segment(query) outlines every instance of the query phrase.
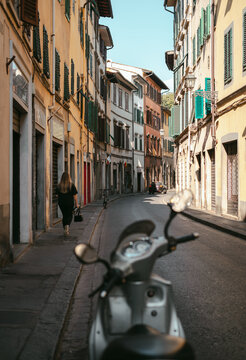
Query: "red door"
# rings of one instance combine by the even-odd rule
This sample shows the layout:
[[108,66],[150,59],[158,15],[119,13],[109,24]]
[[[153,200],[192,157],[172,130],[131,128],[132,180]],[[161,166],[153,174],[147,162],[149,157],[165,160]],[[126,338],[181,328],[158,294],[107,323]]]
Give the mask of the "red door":
[[87,169],[86,162],[84,162],[84,184],[83,188],[84,196],[84,205],[86,205],[86,187],[87,189],[86,185],[86,181],[87,175],[86,177]]
[[87,188],[88,194],[88,203],[92,202],[91,201],[91,197],[90,186],[91,185],[90,182],[90,163],[88,163],[87,166],[87,170],[88,176],[87,174],[88,178]]

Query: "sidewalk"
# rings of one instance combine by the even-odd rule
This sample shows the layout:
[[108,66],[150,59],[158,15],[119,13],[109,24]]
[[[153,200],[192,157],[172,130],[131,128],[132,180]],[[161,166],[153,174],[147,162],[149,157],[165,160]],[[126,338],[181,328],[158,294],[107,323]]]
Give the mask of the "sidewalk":
[[[246,222],[234,220],[220,216],[208,211],[204,210],[200,210],[192,206],[186,210],[181,214],[193,220],[221,231],[232,235],[242,239],[246,239]],[[171,189],[173,190],[169,190],[165,196],[165,203],[167,203],[171,197],[175,194],[175,190]]]
[[213,214],[213,213],[196,209],[194,208],[189,208],[189,209],[184,210],[183,215],[191,219],[211,227],[221,231],[240,238],[246,240],[246,222],[234,220]]
[[[29,247],[17,262],[6,267],[0,272],[0,360],[53,360],[58,339],[81,268],[73,253],[73,249],[78,242],[89,242],[99,218],[103,209],[101,200],[92,203],[82,208],[83,222],[79,223],[72,223],[70,236],[64,237],[61,223],[53,227],[50,231],[42,233],[34,245]],[[200,222],[246,240],[246,223],[235,221],[194,209],[185,210],[184,215]],[[110,202],[122,196],[110,196]]]
[[41,234],[38,240],[21,256],[17,262],[6,267],[0,271],[0,359],[5,360],[19,360],[41,359],[46,360],[53,359],[58,339],[75,285],[81,269],[80,265],[73,253],[73,249],[78,242],[89,242],[102,210],[102,202],[88,204],[81,210],[84,220],[80,223],[72,223],[69,237],[63,235],[62,223],[58,224],[49,231]]

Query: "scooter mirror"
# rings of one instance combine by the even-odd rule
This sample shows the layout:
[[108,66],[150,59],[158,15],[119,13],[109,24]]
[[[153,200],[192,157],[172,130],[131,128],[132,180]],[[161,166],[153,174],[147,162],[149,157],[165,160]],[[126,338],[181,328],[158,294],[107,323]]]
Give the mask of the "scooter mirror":
[[80,244],[75,247],[74,252],[76,256],[82,263],[86,264],[90,264],[94,263],[98,261],[98,256],[95,249],[91,246],[86,244]]
[[179,192],[172,197],[170,201],[171,206],[173,211],[176,212],[181,212],[191,205],[193,198],[193,194],[191,190],[187,189],[183,190],[184,191]]

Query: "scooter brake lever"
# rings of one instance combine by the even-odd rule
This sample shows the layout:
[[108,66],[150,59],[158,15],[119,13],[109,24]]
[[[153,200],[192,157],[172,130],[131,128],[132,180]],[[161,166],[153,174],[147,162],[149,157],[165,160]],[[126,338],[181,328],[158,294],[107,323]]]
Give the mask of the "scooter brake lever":
[[88,295],[89,298],[93,297],[95,294],[103,289],[104,284],[102,284],[99,286]]

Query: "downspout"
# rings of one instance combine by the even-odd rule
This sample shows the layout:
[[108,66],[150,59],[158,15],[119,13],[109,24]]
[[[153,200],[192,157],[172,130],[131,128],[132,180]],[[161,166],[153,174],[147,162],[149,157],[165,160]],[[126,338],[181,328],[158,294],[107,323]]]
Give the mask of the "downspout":
[[52,189],[53,165],[52,167],[53,161],[53,157],[52,148],[53,142],[52,144],[53,134],[53,121],[52,110],[54,109],[55,103],[55,0],[52,0],[52,32],[51,36],[52,46],[52,105],[48,107],[48,108],[50,112],[50,117],[48,122],[50,129],[50,226],[52,223]]
[[212,121],[211,129],[212,141],[212,146],[215,147],[216,143],[216,138],[215,119],[215,96],[214,98],[215,84],[214,65],[214,6],[214,0],[212,0],[211,9],[211,85],[212,99],[211,103]]

